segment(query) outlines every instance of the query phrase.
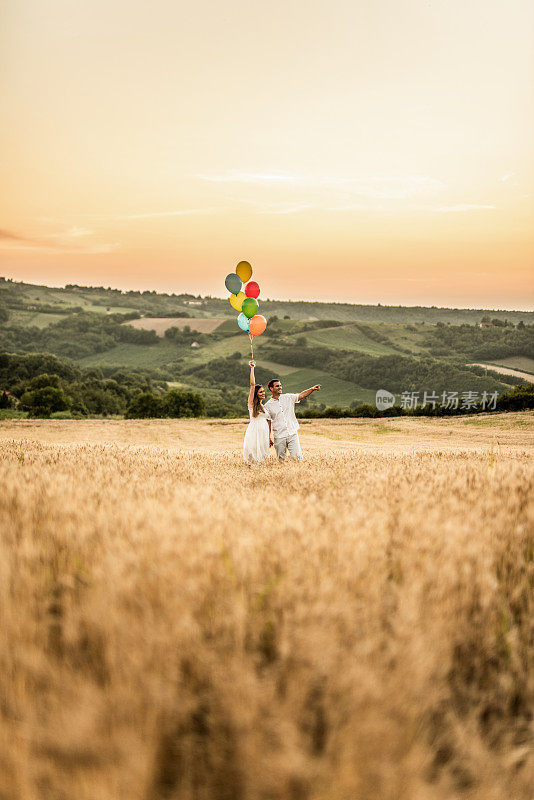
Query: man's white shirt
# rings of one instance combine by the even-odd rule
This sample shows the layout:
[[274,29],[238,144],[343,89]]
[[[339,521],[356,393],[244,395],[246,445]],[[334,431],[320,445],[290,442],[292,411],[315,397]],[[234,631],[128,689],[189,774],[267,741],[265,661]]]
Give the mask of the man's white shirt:
[[292,393],[282,393],[277,400],[271,397],[264,405],[271,417],[272,425],[272,433],[275,440],[291,436],[297,432],[299,428],[299,424],[295,415],[295,403],[299,403],[299,395]]

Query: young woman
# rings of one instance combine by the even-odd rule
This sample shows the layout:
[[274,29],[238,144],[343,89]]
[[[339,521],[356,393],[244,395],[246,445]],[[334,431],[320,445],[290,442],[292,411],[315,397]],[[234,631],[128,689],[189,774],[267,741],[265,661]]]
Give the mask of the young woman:
[[265,397],[265,388],[260,384],[256,384],[254,372],[255,362],[249,360],[250,372],[250,390],[248,400],[248,405],[250,421],[245,434],[243,450],[244,461],[249,465],[253,463],[260,463],[269,455],[271,423],[269,412],[264,408],[262,402]]

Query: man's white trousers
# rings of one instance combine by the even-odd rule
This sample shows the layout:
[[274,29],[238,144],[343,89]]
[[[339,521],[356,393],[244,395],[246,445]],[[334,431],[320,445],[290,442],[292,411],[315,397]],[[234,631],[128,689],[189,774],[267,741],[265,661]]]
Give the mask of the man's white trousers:
[[286,456],[286,452],[288,452],[291,458],[297,459],[302,458],[302,453],[298,433],[295,433],[289,436],[276,439],[274,439],[274,447],[279,459],[284,460]]

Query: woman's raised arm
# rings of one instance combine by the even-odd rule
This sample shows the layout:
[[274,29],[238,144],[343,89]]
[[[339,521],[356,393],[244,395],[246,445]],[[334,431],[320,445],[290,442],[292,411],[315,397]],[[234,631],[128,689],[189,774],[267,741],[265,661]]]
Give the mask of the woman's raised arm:
[[248,407],[251,411],[253,407],[254,394],[255,388],[255,375],[254,371],[255,363],[253,360],[249,361],[250,371],[250,390],[248,400]]

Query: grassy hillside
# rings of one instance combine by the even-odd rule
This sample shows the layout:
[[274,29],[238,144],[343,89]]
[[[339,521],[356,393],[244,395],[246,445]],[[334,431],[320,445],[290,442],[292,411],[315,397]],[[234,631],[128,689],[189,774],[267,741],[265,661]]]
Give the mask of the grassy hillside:
[[[322,345],[333,348],[340,348],[348,350],[355,350],[373,355],[381,355],[390,354],[396,352],[396,348],[389,342],[381,342],[371,339],[369,334],[362,330],[362,326],[355,324],[342,325],[342,326],[315,331],[306,334],[305,338],[308,343]],[[397,330],[394,341],[396,341],[401,330]],[[405,326],[399,326],[400,329]]]
[[[309,404],[347,406],[358,403],[373,403],[377,389],[396,391],[470,390],[506,392],[522,378],[490,372],[475,363],[498,364],[533,371],[534,359],[534,312],[488,312],[495,324],[483,329],[478,324],[487,311],[347,305],[328,303],[283,303],[262,301],[261,310],[268,319],[268,329],[254,344],[259,379],[265,381],[274,376],[282,377],[286,390],[296,391],[321,382],[324,390],[310,399]],[[250,355],[249,337],[237,328],[235,311],[220,299],[70,286],[65,290],[0,280],[0,351],[26,353],[51,353],[82,368],[100,368],[108,378],[117,370],[140,371],[147,375],[201,391],[210,403],[241,412],[248,380],[246,363]]]
[[[0,277],[0,301],[11,307],[23,307],[43,305],[52,306],[56,313],[65,313],[69,308],[78,307],[100,313],[121,313],[136,312],[148,316],[168,316],[186,314],[194,318],[236,316],[226,299],[196,296],[189,294],[166,294],[153,291],[126,291],[101,287],[87,287],[72,285],[63,288],[49,287],[14,281]],[[410,307],[299,301],[282,301],[267,299],[268,291],[261,299],[262,312],[266,317],[287,316],[292,319],[405,323],[419,323],[434,324],[439,321],[455,325],[478,323],[484,314],[502,320],[507,319],[515,324],[522,320],[525,324],[534,324],[534,312],[476,309],[462,309],[414,306]],[[221,295],[226,293],[221,283]]]
[[356,400],[363,402],[374,403],[376,393],[371,390],[360,387],[353,383],[338,378],[327,372],[308,368],[303,368],[281,376],[284,391],[299,392],[304,388],[320,383],[323,387],[320,394],[316,394],[308,401],[312,406],[321,402],[328,405],[348,406]]
[[124,366],[130,368],[155,369],[168,366],[172,369],[173,364],[186,352],[186,347],[180,347],[164,340],[154,345],[120,344],[104,352],[85,357],[77,360],[78,365],[85,367],[101,366],[112,367]]
[[511,357],[502,359],[495,365],[522,371],[526,373],[534,374],[534,358],[520,356],[516,357]]

